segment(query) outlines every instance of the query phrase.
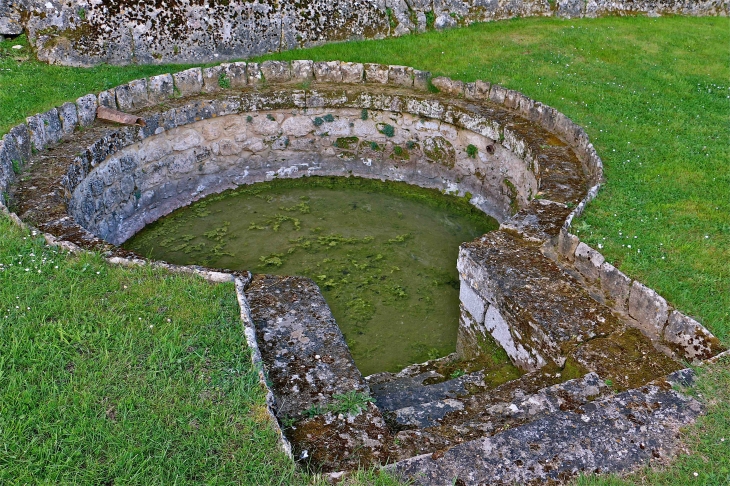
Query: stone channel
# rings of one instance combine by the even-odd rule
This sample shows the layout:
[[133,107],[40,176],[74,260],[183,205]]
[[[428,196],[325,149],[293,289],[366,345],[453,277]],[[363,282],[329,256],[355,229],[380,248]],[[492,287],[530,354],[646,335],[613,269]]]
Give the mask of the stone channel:
[[[137,80],[28,118],[0,140],[0,182],[3,201],[17,213],[10,216],[41,231],[49,242],[77,251],[91,249],[103,252],[112,264],[159,264],[171,270],[193,272],[215,281],[235,281],[245,332],[268,397],[273,426],[281,431],[282,446],[297,461],[336,480],[355,468],[382,465],[417,484],[505,484],[566,480],[582,472],[623,472],[675,453],[677,432],[703,412],[700,404],[674,388],[691,384],[692,374],[681,363],[700,363],[725,351],[717,339],[698,322],[673,308],[653,290],[627,277],[568,231],[572,220],[599,191],[603,166],[584,131],[562,114],[521,94],[486,82],[462,83],[407,67],[338,62],[268,61],[261,64],[234,63]],[[397,180],[462,196],[501,223],[500,229],[461,246],[459,258],[461,316],[456,354],[394,372],[362,377],[318,287],[309,278],[249,274],[150,262],[117,246],[149,223],[204,196],[238,186],[277,178],[310,177],[320,175]],[[494,387],[484,349],[495,340],[524,375]],[[131,112],[143,120],[145,126],[121,127],[95,118],[98,105]]]

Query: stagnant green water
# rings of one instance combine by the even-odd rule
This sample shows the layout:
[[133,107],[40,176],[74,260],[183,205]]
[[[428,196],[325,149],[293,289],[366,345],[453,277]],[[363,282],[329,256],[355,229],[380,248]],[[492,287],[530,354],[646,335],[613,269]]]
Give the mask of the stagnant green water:
[[221,268],[249,270],[255,273],[308,276],[319,285],[346,339],[358,367],[364,375],[382,371],[397,371],[408,365],[448,354],[455,350],[459,311],[459,281],[456,266],[459,245],[496,228],[497,222],[470,205],[467,200],[404,184],[353,178],[312,178],[280,180],[247,186],[207,198],[180,210],[147,227],[123,246],[142,255],[179,264],[197,264]]

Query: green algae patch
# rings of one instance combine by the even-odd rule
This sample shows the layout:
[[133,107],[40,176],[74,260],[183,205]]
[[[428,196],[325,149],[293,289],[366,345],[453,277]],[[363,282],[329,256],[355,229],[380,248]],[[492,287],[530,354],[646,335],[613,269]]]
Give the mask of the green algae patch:
[[[301,275],[313,279],[321,289],[347,341],[357,365],[364,375],[382,371],[398,371],[408,365],[447,355],[455,350],[459,315],[459,279],[456,266],[459,245],[497,228],[497,223],[463,199],[403,183],[353,178],[311,177],[280,180],[246,186],[206,198],[176,212],[147,227],[123,246],[142,255],[179,264],[198,264],[213,267],[283,275]],[[494,352],[495,364],[507,362],[506,354]]]

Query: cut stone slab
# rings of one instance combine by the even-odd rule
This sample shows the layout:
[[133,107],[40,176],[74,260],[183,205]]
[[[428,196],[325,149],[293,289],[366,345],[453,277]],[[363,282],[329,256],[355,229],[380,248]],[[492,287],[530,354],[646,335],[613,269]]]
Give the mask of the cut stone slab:
[[679,428],[693,422],[702,411],[700,403],[673,390],[665,382],[664,386],[651,385],[585,404],[574,410],[557,411],[520,427],[512,428],[493,436],[460,444],[446,451],[421,455],[387,466],[399,476],[413,480],[414,484],[428,486],[460,484],[469,485],[485,484],[504,485],[546,482],[562,482],[582,472],[621,472],[638,468],[650,459],[670,456],[676,447]]
[[246,296],[250,305],[252,318],[255,323],[259,345],[278,404],[278,417],[297,416],[313,406],[327,406],[332,400],[332,395],[354,391],[367,393],[369,389],[363,377],[356,367],[342,334],[316,284],[309,279],[301,277],[283,277],[267,275],[256,275],[246,290]]
[[[275,397],[277,417],[283,422],[294,421],[284,432],[293,440],[295,457],[311,464],[314,469],[329,472],[368,466],[387,462],[387,443],[390,436],[380,411],[370,402],[364,411],[339,414],[326,411],[326,406],[337,403],[338,395],[355,392],[369,396],[368,385],[356,367],[344,339],[317,285],[308,278],[255,275],[245,292],[257,334],[257,341]],[[317,406],[325,413],[314,411]]]

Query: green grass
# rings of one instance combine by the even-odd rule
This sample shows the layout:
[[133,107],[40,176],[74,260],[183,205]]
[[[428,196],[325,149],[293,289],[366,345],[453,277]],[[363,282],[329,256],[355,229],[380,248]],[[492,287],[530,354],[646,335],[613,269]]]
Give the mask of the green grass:
[[[699,320],[730,346],[730,125],[727,118],[730,113],[730,20],[726,18],[632,17],[576,20],[525,19],[476,25],[463,29],[377,41],[352,42],[266,56],[258,59],[333,59],[407,65],[466,81],[481,79],[502,84],[559,109],[585,127],[605,164],[606,185],[574,226],[576,233],[629,275],[658,290],[674,306]],[[12,59],[19,54],[9,48],[18,41],[0,42],[0,133],[32,114],[88,93],[108,88],[138,77],[179,70],[181,66],[74,69]],[[708,406],[708,415],[684,435],[692,454],[679,458],[671,467],[645,471],[629,478],[629,483],[662,484],[727,484],[730,465],[730,403],[727,361],[705,373],[696,389]],[[63,419],[69,406],[30,399],[28,407],[38,406],[52,417],[40,421],[56,443],[72,442],[83,451],[89,436],[102,448],[117,448],[115,440],[99,438],[98,425],[73,429],[84,418]],[[22,463],[24,467],[44,467],[45,478],[71,470],[86,474],[77,461],[91,453],[52,456],[53,449],[29,440],[12,442],[37,453]],[[28,280],[29,306],[37,307],[47,293],[61,292],[60,282],[41,280]],[[33,341],[35,359],[44,360],[43,354],[55,355],[53,333],[41,327],[49,337]],[[64,300],[54,305],[90,312],[72,285]],[[172,453],[171,458],[136,467],[163,474],[182,458]],[[130,446],[108,460],[131,463],[135,448]],[[2,364],[0,380],[20,379],[21,374]],[[68,394],[70,402],[89,403],[83,388]],[[585,478],[581,484],[626,484],[620,480]],[[193,459],[182,467],[205,471],[205,460]],[[160,433],[150,421],[138,431],[144,436]],[[100,323],[116,319],[118,312],[106,313],[98,308]],[[47,387],[60,386],[58,379],[41,382]],[[31,277],[29,273],[16,277],[18,286]],[[272,465],[267,471],[288,470],[282,465]],[[205,312],[220,312],[220,307],[207,305]],[[14,254],[1,250],[0,260]],[[104,286],[107,277],[92,280]],[[104,471],[118,470],[105,462]],[[123,341],[113,352],[124,350]],[[80,265],[75,258],[67,265]]]
[[0,484],[91,484],[124,483],[289,484],[298,478],[290,461],[278,450],[277,439],[267,420],[264,398],[242,331],[233,284],[211,285],[197,277],[176,275],[147,268],[131,269],[109,266],[97,255],[68,256],[44,244],[43,239],[22,233],[3,216],[0,220],[0,458]]

